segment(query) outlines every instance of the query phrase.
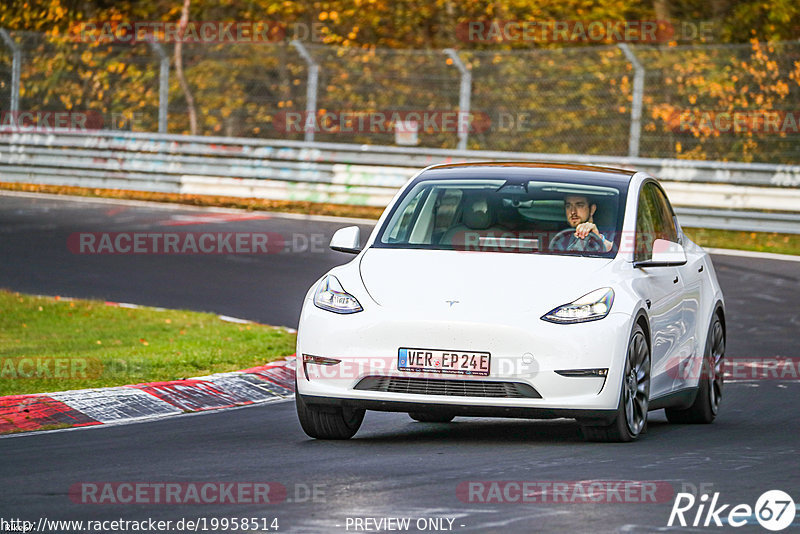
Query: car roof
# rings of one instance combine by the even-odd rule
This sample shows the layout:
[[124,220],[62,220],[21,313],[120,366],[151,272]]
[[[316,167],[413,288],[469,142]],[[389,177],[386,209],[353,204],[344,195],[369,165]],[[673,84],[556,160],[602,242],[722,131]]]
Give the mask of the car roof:
[[637,171],[617,168],[588,165],[542,162],[487,162],[465,163],[435,165],[424,170],[415,181],[434,179],[503,179],[513,182],[525,182],[529,180],[551,180],[582,184],[622,186],[627,186]]

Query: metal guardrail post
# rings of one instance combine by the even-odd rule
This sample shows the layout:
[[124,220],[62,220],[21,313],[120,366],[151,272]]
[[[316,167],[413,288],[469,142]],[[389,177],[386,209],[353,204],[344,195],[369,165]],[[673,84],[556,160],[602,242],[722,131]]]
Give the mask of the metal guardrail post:
[[460,70],[461,76],[459,97],[458,146],[458,150],[466,150],[469,132],[469,117],[471,101],[471,85],[472,79],[471,72],[463,62],[454,49],[449,48],[442,51],[453,61],[453,64]]
[[10,108],[11,113],[19,113],[20,80],[21,64],[22,59],[21,52],[21,47],[16,43],[5,29],[0,28],[0,36],[7,46],[12,52],[12,70]]
[[167,133],[168,100],[169,82],[169,74],[170,62],[169,57],[166,53],[161,44],[154,40],[150,40],[149,44],[159,57],[160,61],[159,94],[158,133]]
[[641,132],[641,122],[645,73],[645,69],[627,43],[619,43],[618,46],[631,64],[634,70],[633,97],[631,115],[631,119],[629,141],[629,157],[638,157],[639,151]]
[[[304,45],[299,40],[292,40],[291,45],[295,47],[299,53],[307,63],[309,70],[308,75],[306,101],[306,116],[304,121],[305,125],[304,128],[305,132],[304,141],[309,142],[314,142],[314,125],[316,122],[316,107],[318,88],[319,66],[315,61]],[[310,119],[314,121],[309,123]]]

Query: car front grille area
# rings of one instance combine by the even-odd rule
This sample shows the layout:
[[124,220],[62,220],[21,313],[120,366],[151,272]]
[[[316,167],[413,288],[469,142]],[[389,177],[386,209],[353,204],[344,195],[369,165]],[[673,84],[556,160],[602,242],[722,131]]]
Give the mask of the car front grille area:
[[515,382],[475,380],[435,379],[404,377],[368,376],[359,381],[354,389],[360,390],[397,393],[450,396],[502,398],[543,398],[531,385]]

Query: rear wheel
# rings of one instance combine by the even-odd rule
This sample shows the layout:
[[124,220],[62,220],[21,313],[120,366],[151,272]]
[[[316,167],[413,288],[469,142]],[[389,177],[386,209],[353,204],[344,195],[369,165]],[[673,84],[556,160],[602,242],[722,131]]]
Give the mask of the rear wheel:
[[295,395],[296,407],[299,420],[305,433],[312,438],[336,440],[348,439],[355,435],[362,423],[365,414],[365,410],[352,409],[344,407],[307,404],[300,393],[296,391]]
[[634,329],[629,342],[619,401],[616,416],[610,424],[604,425],[582,424],[582,431],[584,438],[589,441],[618,442],[627,442],[635,440],[646,428],[649,399],[650,381],[650,350],[642,328],[637,324]]
[[455,415],[449,414],[436,414],[417,412],[410,412],[409,415],[411,418],[417,421],[427,423],[446,423],[452,421]]
[[669,408],[665,410],[668,421],[672,423],[687,424],[709,424],[715,419],[721,402],[723,385],[723,373],[725,345],[724,332],[719,316],[715,315],[709,329],[703,361],[697,395],[693,404],[688,409],[675,409]]

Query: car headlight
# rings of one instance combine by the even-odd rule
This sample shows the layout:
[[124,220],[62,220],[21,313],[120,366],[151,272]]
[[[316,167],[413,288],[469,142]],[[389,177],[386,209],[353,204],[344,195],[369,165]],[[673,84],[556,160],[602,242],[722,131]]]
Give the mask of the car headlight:
[[558,307],[545,314],[541,319],[547,321],[555,323],[564,324],[577,323],[598,320],[607,316],[613,304],[614,296],[614,291],[610,288],[601,288],[587,294],[572,302]]
[[315,292],[313,301],[316,306],[322,309],[336,313],[345,314],[360,312],[363,309],[357,299],[345,291],[336,277],[328,274],[319,284]]

